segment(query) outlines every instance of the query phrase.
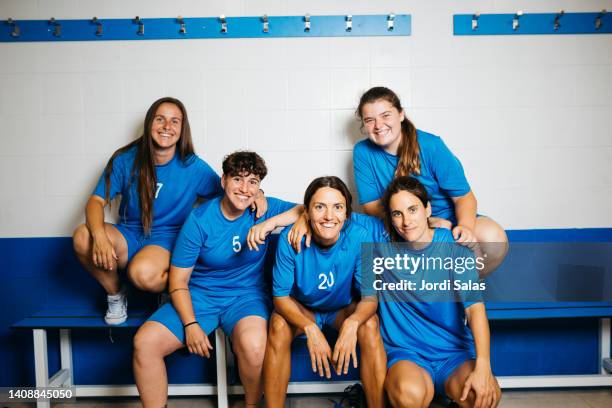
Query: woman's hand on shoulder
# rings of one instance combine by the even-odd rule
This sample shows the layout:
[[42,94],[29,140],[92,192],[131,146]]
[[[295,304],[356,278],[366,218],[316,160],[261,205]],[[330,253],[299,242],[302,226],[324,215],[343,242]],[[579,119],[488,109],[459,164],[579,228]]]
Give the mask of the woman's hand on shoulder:
[[303,212],[298,219],[294,224],[290,230],[287,237],[288,241],[298,254],[300,253],[301,247],[301,242],[303,237],[306,236],[305,243],[306,247],[310,247],[312,234],[307,218],[306,212]]
[[458,244],[465,246],[469,248],[474,251],[478,244],[478,242],[474,233],[470,228],[463,226],[459,225],[452,228],[453,237]]
[[251,210],[256,212],[256,218],[258,219],[262,217],[266,212],[268,207],[267,200],[264,194],[263,190],[259,189],[254,202],[251,206]]
[[428,221],[430,229],[431,228],[440,228],[449,229],[449,231],[452,227],[452,223],[448,220],[443,218],[435,217],[429,217]]
[[210,358],[210,352],[213,348],[209,340],[207,335],[204,331],[199,324],[191,324],[185,328],[185,343],[190,353],[199,355],[203,357]]

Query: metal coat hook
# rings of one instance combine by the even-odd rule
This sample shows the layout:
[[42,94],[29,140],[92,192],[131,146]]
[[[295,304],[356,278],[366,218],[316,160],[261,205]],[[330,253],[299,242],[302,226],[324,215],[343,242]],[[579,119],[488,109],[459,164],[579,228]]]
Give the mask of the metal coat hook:
[[144,24],[140,18],[139,16],[136,16],[133,21],[133,23],[138,24],[138,28],[137,35],[141,35],[140,36],[144,35]]
[[91,21],[91,23],[97,26],[95,34],[97,36],[102,36],[103,34],[103,26],[101,22],[99,21],[97,17],[93,17],[93,18]]
[[20,36],[21,34],[20,28],[19,27],[16,22],[12,18],[8,18],[7,23],[8,25],[13,27],[13,31],[11,32],[11,36],[15,38]]
[[221,33],[227,33],[227,24],[225,15],[221,15],[219,18],[219,19],[221,23]]
[[261,19],[263,24],[263,32],[265,33],[269,33],[269,24],[268,15],[266,14],[264,14]]
[[474,15],[473,13],[471,24],[472,30],[476,30],[478,27],[478,20],[480,16],[480,13],[475,13]]
[[518,10],[514,16],[512,23],[512,28],[513,30],[517,30],[519,27],[519,18],[523,15],[523,11],[522,10]]
[[347,15],[345,19],[346,23],[346,30],[347,32],[351,32],[352,30],[352,15]]
[[306,32],[310,32],[311,26],[310,18],[310,14],[307,13],[304,17],[304,31]]
[[554,23],[554,30],[556,31],[560,28],[561,24],[560,23],[560,19],[564,14],[565,12],[566,11],[562,10],[555,16]]
[[390,13],[387,20],[387,27],[388,31],[392,31],[394,28],[395,15],[394,13]]
[[604,8],[598,15],[596,18],[595,23],[595,29],[598,30],[601,28],[602,24],[602,19],[607,12],[606,8],[605,10]]
[[183,17],[182,16],[178,16],[177,19],[177,21],[180,26],[179,30],[179,34],[186,34],[186,28]]
[[49,20],[49,24],[54,27],[53,35],[56,37],[60,37],[61,35],[61,24],[56,21],[53,17]]

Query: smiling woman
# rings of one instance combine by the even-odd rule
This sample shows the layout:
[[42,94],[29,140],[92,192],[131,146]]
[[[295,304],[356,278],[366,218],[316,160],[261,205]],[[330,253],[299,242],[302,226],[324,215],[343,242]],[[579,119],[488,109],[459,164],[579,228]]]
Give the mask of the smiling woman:
[[[194,152],[186,109],[180,101],[166,96],[154,102],[145,115],[143,136],[114,152],[86,206],[86,222],[76,229],[73,237],[74,249],[82,265],[94,276],[107,292],[108,307],[105,317],[106,324],[122,324],[127,318],[127,302],[125,292],[121,287],[117,269],[127,269],[129,278],[139,289],[158,293],[166,287],[170,256],[177,234],[198,197],[211,198],[222,193],[219,176],[202,160]],[[120,219],[117,224],[104,223],[104,206],[111,206],[111,200],[118,195],[122,196],[119,211]]]
[[[380,276],[383,283],[378,285],[379,309],[382,336],[387,356],[387,376],[384,386],[392,406],[429,406],[435,394],[449,397],[462,407],[496,408],[501,397],[501,391],[491,369],[490,358],[490,333],[484,304],[480,293],[472,294],[455,275],[459,270],[461,259],[473,259],[474,254],[465,247],[455,243],[449,230],[442,228],[431,228],[427,222],[432,210],[426,189],[416,178],[401,176],[392,181],[382,197],[385,219],[392,241],[405,243],[402,253],[412,258],[435,259],[455,259],[454,268],[447,269],[441,266],[429,268],[429,261],[411,270],[386,268]],[[473,267],[462,276],[472,282],[478,282],[478,273]],[[454,290],[452,301],[437,295],[441,291],[448,290],[447,285]],[[436,276],[436,282],[424,284],[426,280]],[[409,285],[420,281],[417,287]]]
[[[224,159],[222,182],[224,195],[210,200],[191,212],[180,232],[172,255],[169,280],[169,291],[172,302],[164,305],[140,328],[134,339],[134,371],[143,406],[164,407],[167,400],[167,378],[163,358],[186,345],[189,352],[208,357],[211,346],[207,336],[220,326],[231,339],[233,350],[237,358],[240,377],[245,390],[246,405],[256,405],[261,396],[261,375],[266,339],[266,331],[270,305],[263,274],[267,234],[276,228],[293,222],[301,212],[301,206],[274,198],[269,198],[269,208],[261,218],[248,209],[258,195],[260,183],[268,173],[264,161],[257,153],[241,151],[230,154]],[[259,229],[257,233],[259,248],[247,242],[254,228]]]
[[[364,221],[364,225],[351,216],[351,195],[345,183],[337,177],[329,176],[314,179],[307,188],[304,197],[307,219],[312,233],[313,245],[308,247],[299,239],[300,252],[295,252],[288,239],[289,229],[284,230],[280,237],[273,274],[273,290],[275,310],[271,317],[264,369],[266,403],[268,407],[283,407],[290,375],[291,343],[296,336],[306,335],[312,370],[330,379],[332,368],[338,375],[347,374],[351,359],[353,367],[358,367],[356,348],[358,342],[361,350],[360,371],[369,407],[382,407],[384,403],[383,388],[386,361],[376,315],[377,300],[370,291],[361,292],[362,287],[360,263],[362,243],[380,240],[374,229],[363,226],[367,223],[375,224],[381,220]],[[332,351],[321,330],[327,325],[338,331],[339,335]]]
[[356,185],[359,193],[359,201],[367,214],[383,217],[383,208],[380,200],[385,190],[394,178],[402,176],[411,176],[419,180],[428,192],[431,205],[429,222],[432,227],[452,228],[452,235],[457,242],[467,246],[473,246],[477,241],[487,255],[488,272],[491,272],[499,266],[505,257],[508,249],[508,239],[502,227],[489,217],[477,215],[477,201],[465,176],[463,168],[458,158],[453,154],[440,137],[418,130],[408,118],[397,95],[390,89],[383,87],[373,87],[362,95],[356,113],[362,122],[363,128],[368,138],[357,143],[354,148],[353,162]]

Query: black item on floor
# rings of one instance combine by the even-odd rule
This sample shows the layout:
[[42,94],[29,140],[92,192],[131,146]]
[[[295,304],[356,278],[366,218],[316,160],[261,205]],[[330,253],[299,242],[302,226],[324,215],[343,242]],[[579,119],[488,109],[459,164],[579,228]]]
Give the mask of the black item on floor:
[[345,408],[344,402],[347,402],[349,408],[361,408],[366,406],[365,401],[365,393],[361,384],[360,383],[356,383],[345,388],[343,395],[340,401],[341,402],[331,401],[334,402],[333,408]]

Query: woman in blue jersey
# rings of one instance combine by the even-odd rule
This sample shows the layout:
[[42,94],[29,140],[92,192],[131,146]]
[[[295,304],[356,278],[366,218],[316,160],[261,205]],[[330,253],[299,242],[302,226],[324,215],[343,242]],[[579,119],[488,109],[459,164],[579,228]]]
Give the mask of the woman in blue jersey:
[[[205,162],[195,155],[187,113],[183,104],[177,99],[166,97],[154,102],[145,115],[143,136],[114,152],[86,206],[86,223],[81,225],[75,230],[73,238],[74,248],[80,262],[107,291],[108,308],[105,317],[106,324],[121,324],[127,319],[127,302],[125,293],[121,288],[117,269],[127,269],[129,278],[140,289],[153,292],[160,292],[166,287],[170,256],[177,234],[198,197],[209,198],[221,194],[220,178]],[[105,223],[104,210],[118,194],[122,196],[119,211],[119,222],[115,224]]]
[[266,246],[265,240],[255,251],[247,248],[251,227],[262,224],[259,230],[269,231],[294,222],[302,210],[301,206],[273,198],[268,198],[268,209],[260,220],[249,209],[259,192],[260,181],[268,174],[263,158],[253,152],[236,152],[224,158],[222,182],[224,195],[208,201],[192,211],[180,231],[172,256],[169,277],[169,291],[172,302],[164,305],[145,322],[135,336],[133,363],[137,386],[144,406],[158,408],[166,405],[168,381],[163,358],[185,345],[191,353],[209,357],[212,347],[207,336],[220,326],[231,339],[233,350],[236,355],[247,406],[255,406],[261,397],[262,387],[261,373],[265,351],[270,302],[264,283],[263,269]]
[[[481,301],[481,292],[471,290],[421,289],[420,281],[443,282],[447,280],[456,289],[455,283],[478,282],[478,265],[485,266],[477,257],[471,268],[464,268],[475,255],[467,248],[455,243],[450,230],[442,228],[431,228],[428,222],[431,211],[428,193],[423,185],[415,178],[403,176],[393,180],[385,192],[381,203],[384,209],[385,221],[393,241],[406,243],[407,249],[396,245],[392,252],[405,254],[423,262],[413,270],[385,268],[377,285],[381,333],[387,354],[387,375],[385,386],[389,400],[394,407],[428,407],[434,394],[447,395],[462,407],[496,407],[502,394],[490,368],[490,333],[484,305]],[[416,282],[415,290],[398,290],[384,284],[408,281]],[[436,266],[436,259],[453,260],[455,267],[450,268]]]
[[[358,342],[361,350],[360,372],[369,407],[382,407],[384,402],[383,386],[385,373],[385,356],[376,315],[377,304],[375,293],[360,270],[361,244],[378,239],[365,224],[381,222],[362,215],[361,223],[351,215],[351,195],[345,184],[338,177],[322,177],[314,180],[305,191],[304,204],[312,234],[313,245],[303,248],[298,255],[287,240],[288,228],[284,230],[279,239],[273,275],[273,292],[275,309],[271,318],[264,366],[265,398],[268,407],[284,407],[287,388],[290,376],[291,344],[295,336],[306,335],[313,371],[330,378],[332,365],[338,375],[347,374],[350,361],[357,367],[356,346]],[[339,331],[339,336],[332,350],[322,332],[324,324]]]
[[490,218],[477,215],[477,201],[465,177],[462,165],[445,144],[440,137],[418,130],[407,117],[396,94],[388,88],[374,87],[363,94],[357,109],[357,114],[368,137],[355,145],[353,160],[355,181],[359,195],[359,201],[367,214],[383,217],[383,209],[380,198],[392,179],[399,176],[414,176],[426,187],[431,200],[432,216],[430,220],[431,226],[450,228],[456,241],[465,245],[471,246],[478,241],[486,255],[489,273],[499,266],[505,257],[508,249],[506,235],[502,227]]

